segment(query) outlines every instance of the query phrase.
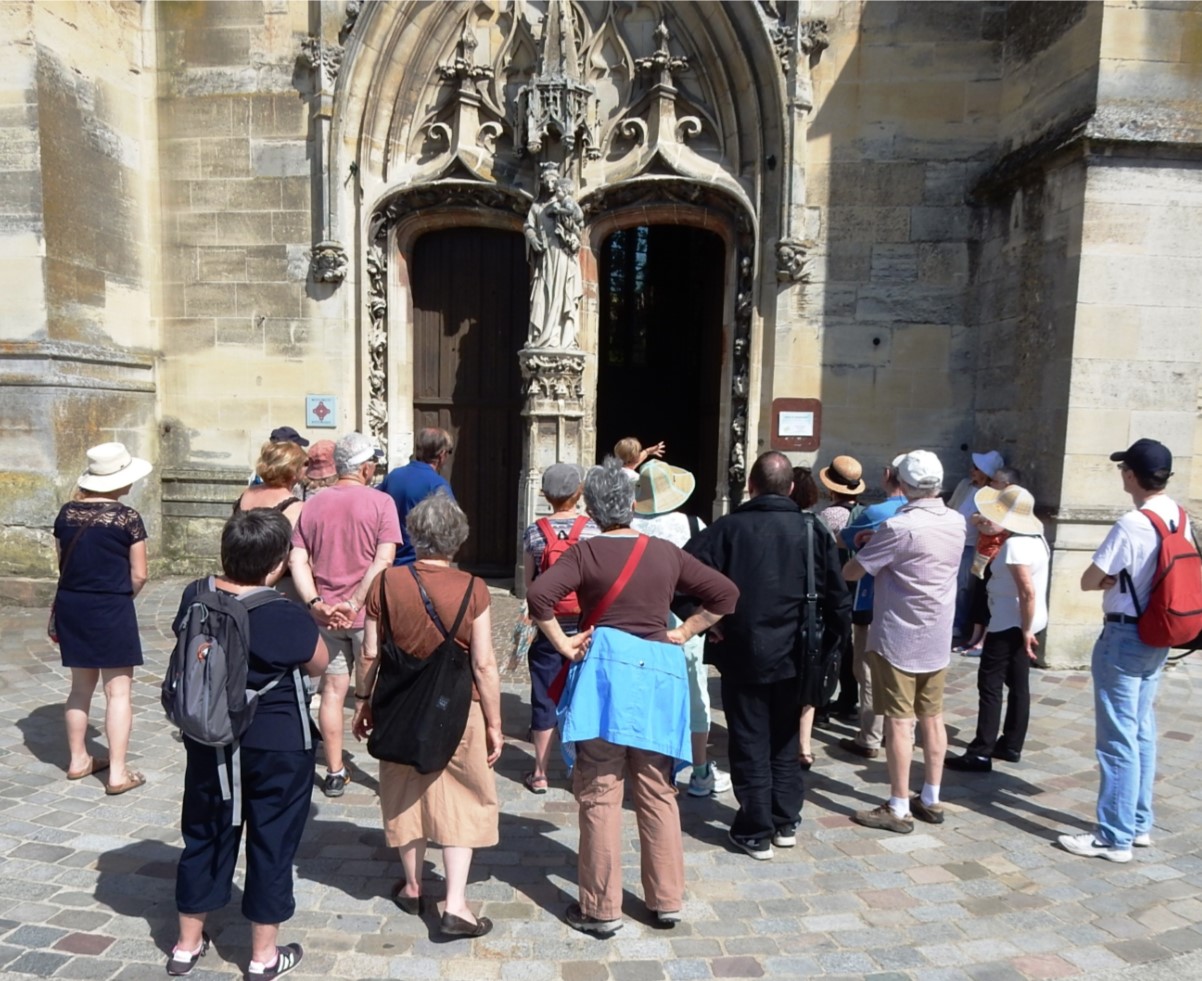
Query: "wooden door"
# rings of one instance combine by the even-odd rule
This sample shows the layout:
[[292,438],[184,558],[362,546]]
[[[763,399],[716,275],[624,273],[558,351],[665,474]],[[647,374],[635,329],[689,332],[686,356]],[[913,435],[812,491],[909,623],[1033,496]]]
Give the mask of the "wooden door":
[[443,471],[470,523],[470,535],[456,559],[460,567],[487,576],[511,577],[515,563],[518,478],[521,457],[520,374],[516,354],[526,340],[530,276],[520,233],[480,228],[453,228],[425,233],[415,245],[410,274],[414,311],[414,427],[438,427],[451,432],[455,449]]

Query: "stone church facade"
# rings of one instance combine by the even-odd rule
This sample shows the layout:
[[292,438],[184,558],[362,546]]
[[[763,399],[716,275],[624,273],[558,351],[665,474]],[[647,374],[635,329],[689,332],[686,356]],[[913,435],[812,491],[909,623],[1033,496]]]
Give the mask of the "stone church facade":
[[852,452],[873,476],[897,452],[922,445],[940,453],[951,484],[967,471],[969,450],[997,449],[1022,471],[1045,516],[1054,551],[1049,662],[1082,663],[1096,629],[1097,603],[1075,584],[1106,527],[1127,504],[1107,454],[1146,434],[1167,442],[1178,460],[1172,489],[1183,503],[1196,498],[1202,341],[1202,4],[1153,2],[648,2],[644,0],[276,0],[76,3],[65,0],[0,6],[0,282],[0,438],[5,446],[1,578],[8,599],[43,600],[54,579],[50,525],[93,443],[120,438],[157,468],[132,499],[151,528],[152,572],[209,569],[220,524],[270,429],[290,424],[313,440],[358,428],[374,435],[394,466],[407,460],[417,428],[442,424],[458,439],[449,477],[474,526],[464,562],[504,578],[519,568],[518,533],[536,509],[539,471],[557,458],[593,462],[621,435],[667,441],[670,459],[697,473],[696,510],[708,518],[738,504],[750,459],[776,445],[807,465]]

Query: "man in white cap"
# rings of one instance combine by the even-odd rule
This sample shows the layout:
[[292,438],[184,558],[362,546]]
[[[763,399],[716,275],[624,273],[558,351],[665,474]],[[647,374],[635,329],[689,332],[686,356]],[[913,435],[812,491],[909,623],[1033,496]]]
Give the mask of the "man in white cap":
[[[913,831],[913,816],[932,824],[942,823],[944,816],[939,795],[947,738],[943,720],[943,689],[950,653],[958,568],[965,538],[965,522],[960,514],[946,506],[939,497],[944,471],[935,453],[918,449],[907,454],[898,465],[898,480],[907,503],[880,527],[842,570],[847,581],[856,581],[866,574],[875,576],[873,616],[867,639],[875,712],[885,718],[886,753],[891,787],[889,800],[875,809],[857,812],[852,819],[861,825],[902,833]],[[910,796],[909,779],[915,718],[922,734],[925,774],[921,795]]]
[[[1014,484],[1000,491],[986,486],[974,494],[980,530],[985,535],[1005,535],[998,553],[989,560],[986,585],[990,621],[984,639],[978,673],[979,713],[975,737],[962,756],[949,756],[944,763],[950,769],[965,772],[990,772],[994,758],[1016,764],[1021,758],[1030,715],[1029,669],[1036,656],[1037,634],[1046,628],[1048,619],[1047,600],[1050,554],[1041,522],[1034,514],[1034,499],[1030,492]],[[1003,726],[1001,710],[1003,685],[1008,689],[1006,713]]]
[[356,698],[366,697],[362,683],[370,665],[361,655],[364,625],[363,608],[370,585],[378,573],[391,566],[402,536],[394,502],[371,487],[378,451],[368,437],[354,431],[340,438],[335,445],[334,462],[338,480],[320,495],[306,502],[294,529],[289,564],[297,592],[317,622],[331,656],[321,684],[322,696],[318,719],[328,768],[322,791],[329,797],[342,796],[349,778],[343,761],[344,705],[353,669],[356,681]]
[[1124,863],[1132,859],[1132,846],[1148,848],[1153,820],[1152,795],[1155,774],[1157,733],[1154,709],[1159,680],[1168,654],[1168,646],[1151,646],[1141,638],[1140,617],[1148,608],[1162,535],[1182,535],[1195,542],[1188,516],[1165,492],[1174,466],[1171,452],[1161,442],[1144,438],[1109,457],[1118,464],[1124,491],[1137,507],[1123,515],[1112,527],[1080,579],[1082,591],[1103,590],[1104,627],[1093,649],[1091,666],[1096,711],[1096,747],[1100,776],[1095,831],[1077,835],[1060,835],[1059,844],[1073,854]]

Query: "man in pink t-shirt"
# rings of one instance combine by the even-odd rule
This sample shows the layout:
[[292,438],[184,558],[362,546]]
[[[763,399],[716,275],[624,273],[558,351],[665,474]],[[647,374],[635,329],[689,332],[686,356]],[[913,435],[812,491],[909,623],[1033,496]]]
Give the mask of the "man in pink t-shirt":
[[349,778],[343,761],[344,705],[353,666],[356,678],[356,698],[363,689],[363,679],[370,666],[362,655],[364,616],[363,607],[371,584],[379,573],[392,565],[397,546],[402,540],[396,507],[388,496],[380,494],[369,485],[375,472],[377,450],[367,438],[356,431],[341,438],[335,446],[334,459],[338,480],[320,495],[306,502],[294,529],[289,564],[301,601],[306,603],[319,626],[331,656],[323,678],[318,723],[324,743],[327,769],[322,791],[329,797],[341,797]]

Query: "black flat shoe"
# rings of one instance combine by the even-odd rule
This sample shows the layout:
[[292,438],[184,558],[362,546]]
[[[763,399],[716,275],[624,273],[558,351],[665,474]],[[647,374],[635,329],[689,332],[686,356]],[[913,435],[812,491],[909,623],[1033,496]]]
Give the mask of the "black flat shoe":
[[402,890],[405,884],[404,880],[399,880],[394,886],[391,893],[391,899],[398,908],[409,915],[419,915],[426,911],[425,896],[411,897],[402,894]]
[[946,756],[944,764],[946,769],[962,772],[989,772],[993,769],[990,758],[967,753],[960,756]]
[[488,918],[483,916],[477,917],[475,923],[445,912],[441,917],[440,928],[441,934],[445,936],[470,938],[481,937],[489,933],[493,926],[492,921]]
[[1017,763],[1021,761],[1021,752],[1005,749],[995,749],[991,756],[992,759],[1010,763]]

